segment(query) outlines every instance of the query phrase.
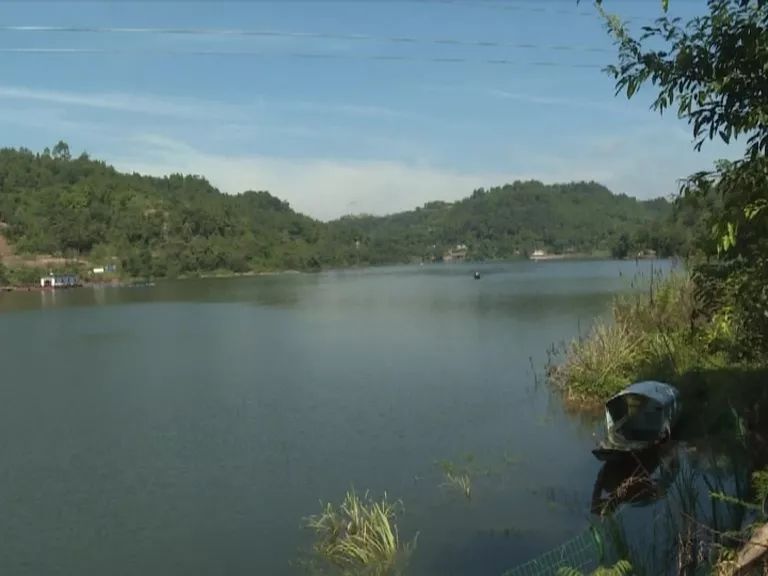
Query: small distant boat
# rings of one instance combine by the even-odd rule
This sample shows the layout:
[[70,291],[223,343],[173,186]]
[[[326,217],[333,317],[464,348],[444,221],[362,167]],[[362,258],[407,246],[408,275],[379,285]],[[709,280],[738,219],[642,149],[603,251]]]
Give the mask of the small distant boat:
[[544,251],[539,249],[530,254],[529,259],[532,261],[560,260],[565,258],[565,255],[561,254],[550,254]]
[[474,278],[477,280],[481,278],[480,273],[476,271],[475,273],[474,271]]
[[679,419],[682,407],[678,390],[671,385],[655,381],[643,381],[632,384],[608,400],[605,405],[606,421],[606,437],[592,453],[600,460],[620,459],[630,454],[642,452],[668,440],[674,427]]

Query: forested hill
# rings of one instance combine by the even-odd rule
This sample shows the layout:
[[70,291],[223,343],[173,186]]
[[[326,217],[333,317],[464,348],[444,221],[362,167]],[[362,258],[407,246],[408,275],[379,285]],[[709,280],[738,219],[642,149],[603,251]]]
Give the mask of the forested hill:
[[556,253],[609,253],[623,258],[640,250],[654,250],[662,256],[687,252],[688,234],[683,224],[673,221],[673,204],[663,199],[641,201],[622,195],[614,195],[607,188],[595,182],[545,185],[537,181],[525,181],[485,190],[479,188],[469,197],[454,203],[432,202],[414,210],[384,217],[362,216],[348,216],[331,223],[331,231],[340,242],[355,237],[365,237],[373,252],[365,256],[375,262],[377,253],[404,259],[417,248],[434,247],[431,252],[438,257],[447,247],[466,244],[473,259],[500,259],[529,254],[537,248]]
[[160,178],[120,173],[104,163],[91,160],[84,155],[72,160],[65,146],[57,146],[52,153],[37,154],[9,149],[0,150],[0,220],[7,225],[4,233],[17,252],[88,257],[93,263],[117,256],[125,273],[135,276],[169,276],[200,271],[228,270],[238,272],[253,270],[298,269],[313,266],[324,225],[291,209],[288,204],[265,192],[249,192],[226,196],[201,177],[176,175]]
[[672,207],[665,199],[643,202],[624,196],[617,196],[597,183],[581,183],[547,186],[535,181],[520,182],[486,191],[477,189],[470,197],[455,203],[432,202],[414,210],[384,217],[350,216],[326,224],[292,211],[289,205],[268,193],[251,191],[235,195],[222,194],[202,177],[174,175],[162,178],[122,173],[85,155],[72,159],[65,143],[59,143],[53,150],[38,154],[26,150],[0,149],[0,220],[3,234],[17,253],[57,255],[99,263],[115,257],[127,275],[160,277],[201,272],[300,269],[437,259],[456,244],[466,244],[470,259],[508,258],[538,249],[585,252],[652,248],[661,253],[678,252],[686,239],[682,228],[671,223]]

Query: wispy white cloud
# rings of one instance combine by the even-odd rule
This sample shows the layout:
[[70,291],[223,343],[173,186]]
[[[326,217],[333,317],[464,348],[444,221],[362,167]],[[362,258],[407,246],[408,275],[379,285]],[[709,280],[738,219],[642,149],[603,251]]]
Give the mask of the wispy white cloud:
[[31,101],[63,106],[97,109],[119,112],[137,113],[145,115],[190,118],[205,118],[223,120],[244,120],[273,111],[337,114],[355,117],[375,118],[399,116],[400,112],[387,107],[349,103],[328,103],[299,100],[269,100],[257,94],[251,94],[247,104],[162,95],[113,92],[81,92],[41,89],[19,86],[0,85],[0,100],[12,100],[27,103]]
[[476,98],[499,100],[542,106],[597,111],[623,115],[632,114],[633,110],[618,101],[609,99],[589,99],[574,97],[573,95],[561,96],[531,92],[514,91],[497,87],[491,87],[456,85],[428,85],[423,87],[426,91],[447,94],[463,93]]
[[[642,124],[606,126],[597,134],[558,134],[557,141],[536,143],[509,136],[509,153],[493,163],[483,162],[475,169],[466,168],[472,160],[467,143],[455,144],[467,152],[467,163],[441,153],[435,141],[360,129],[342,133],[331,123],[313,124],[281,119],[264,128],[261,117],[239,106],[191,99],[112,93],[85,93],[0,86],[0,100],[13,101],[11,106],[0,106],[0,124],[6,145],[29,145],[30,138],[48,145],[63,137],[77,150],[83,148],[123,169],[158,174],[181,172],[204,175],[225,192],[235,193],[248,189],[265,189],[290,202],[297,209],[324,220],[353,212],[381,214],[413,208],[431,200],[456,200],[469,194],[474,188],[498,185],[517,179],[535,178],[547,182],[596,180],[621,193],[647,198],[675,193],[677,179],[710,165],[714,159],[734,153],[723,146],[711,145],[701,154],[692,153],[689,132],[680,124],[650,118]],[[343,114],[386,115],[388,110],[356,105],[293,102],[317,113],[335,106]],[[287,139],[302,144],[294,149],[274,136],[284,136],[295,130]],[[332,151],[326,143],[338,140],[341,133],[346,145]],[[114,114],[85,114],[81,111],[107,110]],[[560,97],[547,97],[546,104],[559,105]],[[159,114],[185,121],[160,121]],[[147,115],[138,118],[124,113]]]
[[[138,140],[135,149],[142,151],[140,155],[115,157],[116,165],[123,169],[161,175],[176,172],[189,172],[204,175],[223,191],[233,193],[249,189],[266,190],[290,202],[296,209],[322,219],[330,219],[349,213],[384,214],[413,208],[435,199],[453,201],[469,195],[474,188],[488,187],[519,179],[536,178],[534,173],[481,172],[464,172],[432,165],[387,161],[359,161],[306,158],[291,159],[266,156],[227,156],[205,153],[185,143],[148,133]],[[554,172],[538,176],[549,182],[576,179],[589,179],[594,175],[584,171],[572,171],[567,174]]]
[[549,96],[518,92],[514,92],[498,89],[491,89],[486,92],[489,96],[500,99],[539,105],[552,106],[609,112],[626,114],[628,112],[626,108],[619,105],[615,102],[604,100],[596,100],[592,101],[568,97]]
[[84,142],[90,139],[97,140],[109,135],[109,131],[105,127],[95,122],[70,119],[61,109],[48,105],[34,105],[26,104],[18,107],[0,106],[0,133],[4,136],[2,145],[11,146],[17,146],[28,139],[21,140],[9,139],[9,135],[21,133],[27,135],[34,134],[47,144],[52,144],[60,138],[71,138]]
[[605,133],[580,141],[580,145],[569,146],[566,153],[540,161],[540,165],[549,165],[562,172],[590,167],[597,172],[598,167],[602,173],[598,179],[613,191],[644,199],[662,196],[668,197],[676,194],[680,180],[699,170],[711,168],[715,160],[722,158],[736,159],[741,153],[736,146],[728,146],[716,141],[710,143],[700,152],[694,152],[690,133],[679,123],[651,122],[647,125],[631,129],[624,127],[618,128],[615,133]]
[[151,115],[176,116],[187,116],[213,112],[218,108],[212,103],[180,98],[171,99],[162,97],[110,92],[90,93],[50,90],[13,86],[0,86],[0,99],[27,102],[33,101],[56,105],[81,107],[126,112],[132,112]]
[[311,157],[288,158],[265,155],[245,155],[233,156],[209,153],[181,141],[154,134],[146,134],[138,138],[133,149],[140,151],[139,155],[114,157],[119,167],[160,175],[172,172],[190,172],[204,175],[225,192],[234,193],[249,189],[265,189],[291,203],[296,209],[322,219],[330,219],[349,213],[385,214],[413,208],[432,200],[453,201],[469,195],[474,188],[495,186],[516,180],[536,179],[548,183],[584,180],[593,180],[603,183],[615,192],[643,198],[668,197],[676,193],[678,180],[697,170],[709,167],[717,157],[734,157],[734,149],[716,145],[702,154],[691,151],[687,134],[677,126],[668,127],[658,126],[625,131],[618,135],[604,135],[580,141],[580,146],[566,147],[567,152],[552,153],[530,150],[525,169],[516,171],[497,170],[473,171],[445,167],[445,163],[378,160],[359,161]]
[[397,117],[406,116],[403,112],[382,106],[368,105],[342,104],[334,104],[303,101],[296,101],[279,104],[296,111],[303,111],[315,113],[335,112],[341,114],[352,116],[373,118],[392,117]]

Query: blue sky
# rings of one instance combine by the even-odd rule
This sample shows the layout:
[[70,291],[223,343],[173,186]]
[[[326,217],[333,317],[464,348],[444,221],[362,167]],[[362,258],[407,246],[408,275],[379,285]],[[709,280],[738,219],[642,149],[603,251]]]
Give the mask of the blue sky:
[[[123,169],[152,173],[189,172],[204,175],[226,193],[265,188],[307,214],[326,219],[352,212],[385,213],[411,208],[433,199],[453,200],[468,195],[473,189],[531,177],[548,182],[594,179],[616,191],[644,198],[674,194],[677,179],[736,152],[716,142],[695,154],[687,126],[672,115],[662,117],[648,110],[650,91],[631,101],[613,95],[613,82],[599,67],[614,61],[615,51],[590,3],[571,0],[429,1],[312,1],[44,2],[34,1],[0,3],[0,145],[41,149],[65,138],[75,153],[84,150]],[[660,14],[659,0],[607,0],[609,8],[639,24]],[[672,0],[673,15],[688,17],[702,9],[703,1]]]

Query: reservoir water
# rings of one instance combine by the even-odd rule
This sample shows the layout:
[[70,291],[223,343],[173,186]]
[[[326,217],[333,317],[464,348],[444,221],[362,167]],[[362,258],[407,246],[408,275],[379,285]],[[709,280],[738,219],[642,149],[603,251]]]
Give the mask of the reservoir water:
[[[594,318],[606,312],[614,295],[648,280],[651,262],[561,262],[411,266],[305,274],[163,282],[148,288],[108,288],[0,294],[0,573],[17,575],[284,575],[300,573],[293,561],[312,543],[301,518],[320,511],[321,501],[339,501],[348,488],[402,500],[401,539],[419,536],[409,575],[495,575],[579,532],[588,521],[591,490],[600,465],[590,453],[600,421],[566,412],[541,378],[550,345],[586,332]],[[471,500],[445,486],[440,461],[459,462],[483,471],[473,478]]]

